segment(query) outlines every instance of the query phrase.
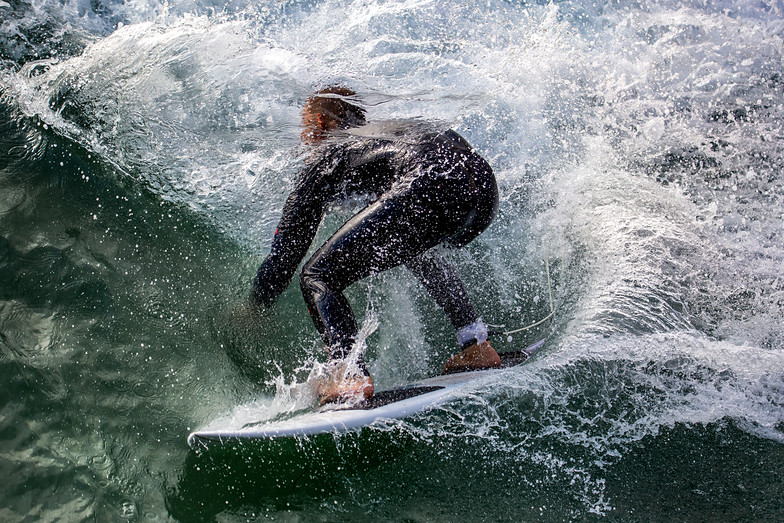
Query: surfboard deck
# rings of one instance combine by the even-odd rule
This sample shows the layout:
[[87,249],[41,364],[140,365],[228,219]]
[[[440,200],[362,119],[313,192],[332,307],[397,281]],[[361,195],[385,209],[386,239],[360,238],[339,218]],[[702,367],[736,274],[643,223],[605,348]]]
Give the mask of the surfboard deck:
[[375,393],[371,398],[351,405],[330,404],[294,416],[287,419],[265,420],[246,423],[242,427],[209,428],[192,432],[188,437],[188,444],[193,448],[240,441],[270,438],[305,437],[325,433],[339,434],[367,426],[380,419],[399,419],[430,410],[448,400],[455,391],[489,375],[523,363],[543,345],[544,339],[523,350],[500,353],[502,363],[500,368],[462,372],[436,376],[411,383],[402,387]]

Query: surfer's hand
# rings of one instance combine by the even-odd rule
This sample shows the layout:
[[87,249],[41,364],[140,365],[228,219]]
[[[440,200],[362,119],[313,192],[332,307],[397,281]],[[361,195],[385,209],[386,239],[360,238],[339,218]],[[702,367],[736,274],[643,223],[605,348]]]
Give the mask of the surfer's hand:
[[275,302],[279,295],[285,291],[291,279],[294,269],[289,272],[285,268],[279,267],[280,263],[275,261],[270,254],[260,266],[253,280],[253,285],[250,295],[251,301],[258,306],[271,307]]
[[263,309],[270,308],[274,303],[277,296],[270,288],[254,281],[254,285],[248,296],[248,300],[250,305],[259,309]]

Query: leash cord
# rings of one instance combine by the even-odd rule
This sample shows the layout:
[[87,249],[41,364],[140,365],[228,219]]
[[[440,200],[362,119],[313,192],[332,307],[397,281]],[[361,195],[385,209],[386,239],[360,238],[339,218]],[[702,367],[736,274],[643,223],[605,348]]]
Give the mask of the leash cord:
[[[554,315],[554,309],[552,293],[552,287],[549,264],[549,257],[545,257],[545,261],[548,287],[548,292],[550,312],[547,316],[536,322],[530,325],[512,330],[508,331],[488,331],[488,335],[502,335],[509,336],[516,333],[529,330],[542,324],[551,319]],[[491,327],[504,327],[501,325],[487,325]]]

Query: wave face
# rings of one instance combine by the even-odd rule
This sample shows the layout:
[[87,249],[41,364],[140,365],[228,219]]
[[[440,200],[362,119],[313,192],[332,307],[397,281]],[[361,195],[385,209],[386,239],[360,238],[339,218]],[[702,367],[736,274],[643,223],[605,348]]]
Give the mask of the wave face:
[[[295,519],[478,520],[694,519],[780,520],[784,455],[784,178],[784,5],[783,1],[531,2],[492,0],[479,4],[440,0],[186,1],[0,1],[0,345],[2,469],[8,479],[0,497],[2,519],[201,520]],[[498,218],[482,236],[452,256],[485,320],[511,330],[555,313],[552,321],[493,344],[509,351],[548,336],[546,347],[529,363],[481,384],[431,413],[344,436],[266,443],[199,455],[186,449],[186,434],[251,401],[269,419],[304,407],[296,392],[324,352],[294,284],[273,310],[260,315],[244,308],[245,297],[306,153],[299,144],[299,109],[315,87],[340,81],[357,90],[372,120],[415,120],[455,128],[492,164],[502,193]],[[454,350],[454,334],[440,311],[407,272],[395,269],[347,290],[367,335],[367,360],[380,390],[433,374]],[[328,215],[315,243],[325,240],[357,207],[351,204]]]

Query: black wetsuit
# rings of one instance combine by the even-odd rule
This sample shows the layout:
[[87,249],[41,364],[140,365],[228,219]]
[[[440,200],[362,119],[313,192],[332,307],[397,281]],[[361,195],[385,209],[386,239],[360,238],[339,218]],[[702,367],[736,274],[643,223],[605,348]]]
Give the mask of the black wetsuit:
[[445,311],[456,330],[475,322],[478,317],[454,268],[438,254],[428,250],[442,243],[458,246],[465,245],[485,229],[493,219],[498,205],[497,185],[491,168],[456,131],[420,133],[399,138],[362,137],[348,134],[339,141],[326,144],[316,160],[305,169],[287,201],[272,243],[271,251],[258,270],[254,283],[253,295],[258,304],[269,305],[286,288],[309,248],[328,204],[354,193],[374,194],[378,197],[339,228],[304,265],[300,275],[301,288],[311,316],[333,357],[344,357],[350,349],[357,331],[356,320],[342,291],[355,282],[372,274],[404,264],[421,280],[430,294]]

